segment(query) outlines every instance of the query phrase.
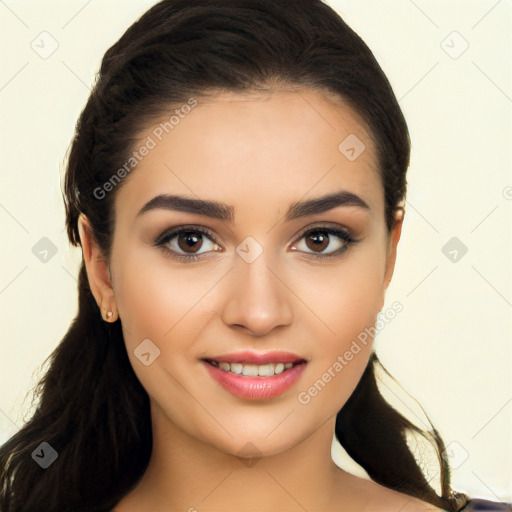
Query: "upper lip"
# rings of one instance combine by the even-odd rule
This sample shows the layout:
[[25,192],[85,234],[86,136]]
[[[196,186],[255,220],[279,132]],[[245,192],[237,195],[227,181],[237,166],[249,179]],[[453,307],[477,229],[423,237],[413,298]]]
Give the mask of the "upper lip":
[[220,356],[203,358],[204,360],[209,361],[235,363],[246,363],[260,365],[271,363],[295,363],[303,361],[305,362],[305,359],[290,352],[280,351],[273,351],[262,353],[251,351],[244,351],[241,352],[226,354]]

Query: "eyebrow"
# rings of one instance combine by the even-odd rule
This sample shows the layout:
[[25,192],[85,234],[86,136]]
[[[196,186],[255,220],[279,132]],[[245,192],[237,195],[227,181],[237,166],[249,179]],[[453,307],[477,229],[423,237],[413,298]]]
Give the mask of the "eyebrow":
[[[232,222],[234,219],[234,207],[221,202],[209,200],[189,198],[184,196],[163,194],[155,197],[146,203],[138,212],[137,217],[151,210],[160,209],[177,211],[201,215],[220,220]],[[360,197],[348,191],[340,191],[338,192],[307,200],[295,202],[290,205],[285,217],[286,222],[305,216],[317,214],[327,211],[340,206],[355,206],[366,210],[370,210],[368,204]]]

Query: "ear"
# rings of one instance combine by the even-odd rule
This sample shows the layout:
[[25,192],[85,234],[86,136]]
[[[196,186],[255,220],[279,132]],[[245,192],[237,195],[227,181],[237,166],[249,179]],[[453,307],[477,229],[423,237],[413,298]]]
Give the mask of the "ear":
[[[93,237],[91,228],[88,219],[84,214],[80,214],[78,221],[78,227],[83,256],[91,291],[101,311],[102,316],[110,321],[115,318],[117,311],[115,305],[115,301],[114,292],[112,287],[109,266]],[[112,316],[106,317],[107,311],[113,311]]]
[[[394,225],[389,236],[384,277],[383,286],[383,292],[387,289],[391,281],[394,271],[396,260],[398,243],[400,239],[403,223],[405,212],[404,208],[400,207],[396,209]],[[384,293],[383,296],[381,308],[384,306]]]

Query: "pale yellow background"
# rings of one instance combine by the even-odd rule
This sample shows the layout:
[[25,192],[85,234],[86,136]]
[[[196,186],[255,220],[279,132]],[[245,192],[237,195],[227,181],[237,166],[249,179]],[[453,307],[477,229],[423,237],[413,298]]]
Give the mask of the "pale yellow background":
[[[454,488],[496,501],[512,499],[511,272],[511,211],[512,207],[511,144],[511,0],[418,0],[330,1],[370,47],[390,79],[410,127],[412,146],[407,212],[395,277],[389,290],[386,308],[398,300],[405,309],[378,335],[377,348],[382,361],[405,388],[419,400],[442,435],[458,465],[453,474]],[[1,163],[0,214],[1,244],[0,301],[1,323],[0,366],[0,444],[17,431],[30,409],[30,399],[24,399],[38,377],[37,368],[62,338],[75,314],[77,305],[76,278],[81,252],[70,248],[64,230],[64,212],[59,181],[75,124],[103,55],[133,21],[155,2],[139,0],[65,1],[8,0],[0,3],[0,52]],[[30,45],[45,30],[58,42],[58,49],[46,59],[39,58]],[[467,254],[455,264],[440,250],[455,235],[469,248]],[[44,236],[57,246],[57,254],[45,264],[35,257],[31,248]],[[348,470],[362,474],[360,469],[335,445],[335,461]],[[465,40],[470,47],[455,60],[445,52],[460,50]]]

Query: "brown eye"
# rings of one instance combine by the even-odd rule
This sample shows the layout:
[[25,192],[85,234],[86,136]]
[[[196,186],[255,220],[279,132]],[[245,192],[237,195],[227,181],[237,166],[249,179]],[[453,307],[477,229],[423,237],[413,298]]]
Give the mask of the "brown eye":
[[179,233],[176,237],[178,241],[178,247],[185,252],[193,252],[200,249],[203,241],[202,239],[202,235],[197,232],[192,231],[185,232]]
[[201,228],[195,228],[190,226],[171,229],[165,232],[155,240],[154,245],[161,248],[166,255],[184,261],[197,259],[207,252],[218,252],[220,246],[216,243],[214,235],[205,229]]
[[317,251],[322,251],[328,246],[329,242],[329,235],[324,231],[315,231],[309,233],[305,240],[310,240],[311,243],[306,242],[307,246],[311,249]]
[[[319,258],[339,255],[345,251],[351,244],[357,241],[348,232],[332,228],[322,227],[311,229],[301,235],[299,242],[304,241],[305,248],[301,248],[299,243],[295,244],[296,249]],[[328,252],[324,252],[328,247],[332,249]]]

